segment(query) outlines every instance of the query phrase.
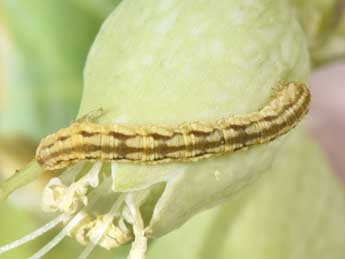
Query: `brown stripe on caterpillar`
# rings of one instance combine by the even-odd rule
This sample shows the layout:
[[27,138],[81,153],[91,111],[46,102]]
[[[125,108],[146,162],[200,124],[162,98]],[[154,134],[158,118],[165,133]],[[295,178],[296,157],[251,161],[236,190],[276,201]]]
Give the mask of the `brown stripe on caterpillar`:
[[212,123],[199,122],[185,123],[172,127],[156,125],[139,127],[118,124],[106,125],[92,123],[85,119],[79,120],[71,124],[68,128],[62,129],[42,140],[36,152],[36,160],[47,170],[53,170],[60,169],[81,160],[112,160],[121,162],[158,163],[164,163],[172,161],[192,161],[223,154],[227,152],[233,152],[252,145],[266,143],[284,134],[296,126],[308,111],[310,103],[310,92],[304,84],[295,82],[287,83],[280,82],[274,89],[270,102],[258,111],[242,115],[235,115],[224,118]]
[[[193,129],[189,131],[190,134],[199,135],[206,135],[210,133],[210,132],[214,130],[214,128],[207,127],[205,124],[203,127],[203,132],[198,129]],[[241,125],[231,124],[228,128],[224,128],[227,129],[243,130],[247,127],[255,123],[255,121],[248,121],[247,123],[239,124]],[[112,136],[118,139],[127,139],[132,137],[131,135],[119,133],[120,132],[109,131],[108,135]],[[154,132],[150,134],[154,139],[163,139],[165,140],[171,138],[173,131],[171,131],[171,133],[167,135],[161,135],[157,133]],[[84,137],[90,137],[101,134],[103,133],[99,132],[88,132],[84,130],[81,130],[81,131],[74,134],[79,134],[83,136]],[[277,113],[276,115],[267,116],[262,120],[271,121],[275,119],[281,115],[281,113]],[[73,135],[68,135],[70,136],[59,136],[56,141],[63,141],[68,139]],[[281,108],[283,112],[288,109],[293,105],[293,103],[289,103],[285,106]],[[47,148],[49,147],[50,148],[55,143],[51,143]],[[220,121],[216,123],[220,124],[225,122]],[[185,125],[189,126],[186,124],[180,127],[186,127]],[[194,125],[196,124],[195,122]]]
[[[88,132],[84,130],[79,131],[74,134],[78,134],[85,138],[94,136],[102,134],[106,134],[113,137],[117,139],[126,140],[134,136],[124,134],[117,132],[111,131],[107,133],[103,133],[95,131],[96,132]],[[211,128],[204,125],[203,130],[195,129],[190,130],[189,133],[191,135],[201,136],[206,136],[216,129]],[[245,130],[249,126],[255,123],[255,121],[248,121],[247,123],[239,124],[232,124],[228,126],[225,130],[233,129],[238,131]],[[150,136],[157,140],[166,140],[171,138],[174,133],[171,130],[171,134],[161,135],[155,132],[151,133]],[[281,115],[281,113],[277,113],[276,115],[267,116],[261,120],[270,122],[272,121]],[[55,141],[64,141],[68,139],[74,135],[67,136],[63,135],[58,137]],[[283,112],[291,107],[294,103],[290,103],[281,109]],[[50,148],[55,144],[52,143],[48,145],[47,144],[46,148]],[[225,123],[221,121],[216,122],[219,124]],[[182,127],[189,127],[185,123]]]
[[[120,157],[124,158],[131,154],[135,153],[142,152],[142,148],[134,147],[129,147],[123,143],[116,147],[109,145],[89,145],[81,144],[72,148],[67,148],[63,150],[51,154],[45,159],[49,160],[53,158],[58,158],[64,155],[64,154],[68,154],[70,159],[78,158],[80,153],[84,152],[86,148],[90,153],[102,149],[103,153],[108,154],[116,153]],[[161,154],[168,157],[168,154],[176,152],[182,152],[185,147],[181,146],[172,146],[168,147],[165,145],[161,145],[156,147],[156,151],[155,155]],[[219,141],[214,142],[208,142],[208,148],[215,148],[219,146]],[[203,150],[204,143],[199,143],[194,146],[194,149],[199,150]],[[132,160],[131,158],[127,160]]]

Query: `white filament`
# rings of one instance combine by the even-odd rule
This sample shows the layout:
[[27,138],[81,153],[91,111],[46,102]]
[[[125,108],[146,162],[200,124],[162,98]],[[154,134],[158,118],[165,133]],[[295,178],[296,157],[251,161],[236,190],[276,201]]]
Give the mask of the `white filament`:
[[[69,214],[61,214],[53,220],[49,222],[45,225],[25,236],[9,244],[0,247],[0,254],[1,254],[25,244],[35,239],[44,234],[55,227],[59,224],[69,219],[72,216]],[[64,227],[62,231],[40,250],[28,259],[39,259],[51,250],[86,216],[82,210]],[[96,163],[87,175],[85,181],[93,187],[97,187],[99,183],[99,179],[98,177],[103,163]],[[77,174],[80,172],[84,165],[84,163],[80,163],[66,170],[63,174],[62,178],[66,181],[73,181]],[[95,195],[89,205],[90,207],[99,199],[100,193],[96,191]],[[62,181],[58,178],[51,180],[51,182],[58,181],[56,180]]]
[[86,215],[82,212],[79,212],[63,229],[58,235],[57,235],[47,244],[36,253],[28,259],[38,259],[45,255],[46,254],[52,249],[69,233],[85,216]]
[[129,256],[128,255],[127,259],[145,259],[145,255],[147,250],[147,238],[143,235],[136,235],[135,238],[134,243],[133,241]]
[[133,230],[135,237],[135,239],[132,245],[129,255],[126,259],[145,259],[145,255],[147,250],[147,238],[145,237],[143,220],[139,209],[135,202],[133,195],[133,193],[129,193],[126,197],[126,202],[129,209],[129,211],[133,218]]
[[13,242],[4,246],[0,247],[0,254],[2,254],[6,252],[29,242],[35,239],[44,234],[55,227],[60,223],[64,221],[68,216],[64,214],[61,214],[53,220],[36,230],[25,236],[20,239]]
[[115,202],[112,207],[108,215],[109,215],[109,217],[106,221],[105,223],[99,231],[97,236],[93,239],[89,240],[91,241],[78,258],[79,259],[85,259],[91,254],[94,249],[99,243],[103,237],[108,228],[112,222],[114,217],[121,205],[123,201],[123,199],[121,195]]
[[114,162],[112,162],[111,165],[111,169],[112,185],[112,191],[115,192],[116,192],[116,178],[117,168],[117,164]]
[[99,174],[101,170],[102,166],[102,162],[101,161],[97,161],[93,166],[90,171],[89,171],[85,177],[85,180],[91,187],[96,188],[99,184]]

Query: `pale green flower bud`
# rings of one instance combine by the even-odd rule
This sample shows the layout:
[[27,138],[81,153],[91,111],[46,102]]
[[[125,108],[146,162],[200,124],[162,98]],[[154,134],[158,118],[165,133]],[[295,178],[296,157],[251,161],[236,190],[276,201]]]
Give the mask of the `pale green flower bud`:
[[[194,120],[211,121],[226,115],[244,113],[257,110],[269,97],[272,92],[272,86],[280,79],[306,81],[309,72],[307,48],[302,30],[285,1],[219,1],[215,4],[209,1],[188,2],[184,1],[125,1],[116,9],[104,24],[90,52],[85,71],[85,86],[79,116],[101,107],[105,110],[105,114],[98,119],[99,123],[123,122],[130,124],[174,124]],[[148,213],[153,215],[142,215],[147,219],[146,232],[148,236],[160,236],[178,227],[196,213],[217,204],[240,190],[268,169],[280,145],[281,139],[268,145],[259,146],[245,151],[195,163],[175,163],[160,165],[117,164],[113,190],[126,193],[148,188],[161,182],[165,189],[157,193],[156,203]]]

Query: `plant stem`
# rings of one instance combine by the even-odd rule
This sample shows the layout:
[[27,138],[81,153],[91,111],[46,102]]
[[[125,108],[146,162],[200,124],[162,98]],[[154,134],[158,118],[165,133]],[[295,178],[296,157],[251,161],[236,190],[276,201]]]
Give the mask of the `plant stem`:
[[9,178],[4,182],[0,184],[0,203],[6,199],[12,192],[19,188],[28,184],[38,178],[43,172],[43,170],[34,159],[29,164],[21,170],[17,171],[14,175]]

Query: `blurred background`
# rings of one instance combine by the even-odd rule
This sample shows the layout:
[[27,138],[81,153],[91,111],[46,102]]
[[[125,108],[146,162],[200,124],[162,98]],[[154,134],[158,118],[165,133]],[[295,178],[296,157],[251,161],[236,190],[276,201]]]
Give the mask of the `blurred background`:
[[345,146],[345,62],[323,67],[313,72],[311,77],[310,84],[312,88],[312,107],[307,126],[312,135],[316,138],[321,145],[333,168],[335,173],[345,182],[345,166],[344,151],[343,147]]
[[[120,1],[108,0],[99,1],[87,0],[60,1],[50,0],[42,2],[38,0],[20,1],[5,0],[0,2],[0,179],[4,179],[11,175],[16,169],[20,168],[33,158],[35,148],[42,137],[70,123],[76,115],[82,90],[83,67],[87,56],[88,51],[99,28],[106,17]],[[27,200],[39,201],[35,195],[39,192],[29,192],[22,203],[23,206],[28,205]],[[40,182],[38,182],[33,188],[41,187]],[[47,179],[42,179],[43,184]]]
[[[50,0],[43,1],[37,0],[24,1],[2,0],[0,4],[0,181],[4,180],[33,158],[36,145],[42,137],[70,123],[77,113],[82,89],[83,67],[90,47],[96,34],[104,20],[120,1],[116,0],[66,0],[62,1]],[[291,1],[309,40],[313,69],[310,84],[312,91],[312,109],[306,125],[308,129],[321,145],[336,175],[345,182],[345,163],[343,147],[345,143],[345,19],[342,11],[343,1]],[[11,216],[3,214],[0,224],[1,231],[0,240],[1,244],[15,239],[42,219],[43,215],[39,212],[40,191],[48,180],[46,175],[41,179],[20,190],[10,197],[10,205],[1,205],[0,212],[7,211]],[[15,234],[11,233],[14,217],[22,227]],[[5,258],[22,258],[16,251]],[[49,258],[54,258],[54,253],[59,256],[58,252],[53,252]],[[28,212],[27,216],[22,214],[24,208]]]
[[[33,158],[36,146],[42,137],[70,123],[77,114],[82,89],[83,67],[90,47],[103,21],[120,1],[116,0],[49,0],[45,1],[37,0],[22,1],[0,0],[0,182],[7,178]],[[0,243],[5,244],[15,240],[31,231],[51,219],[52,215],[41,213],[40,206],[40,198],[42,189],[47,182],[50,176],[46,174],[33,183],[20,189],[10,196],[7,203],[0,204]],[[57,233],[58,229],[33,242],[0,256],[7,259],[27,258],[40,248]],[[75,242],[67,239],[49,254],[49,258],[77,258],[82,248]],[[114,258],[114,254],[100,248],[95,254],[96,257],[107,258]]]

